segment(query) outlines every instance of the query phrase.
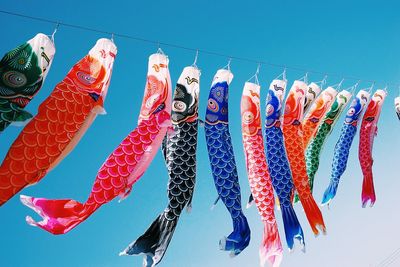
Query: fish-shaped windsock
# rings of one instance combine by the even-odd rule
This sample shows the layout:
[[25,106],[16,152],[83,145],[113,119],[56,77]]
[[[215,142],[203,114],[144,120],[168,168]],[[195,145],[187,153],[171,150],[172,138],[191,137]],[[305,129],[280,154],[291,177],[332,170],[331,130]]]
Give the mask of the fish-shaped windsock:
[[321,89],[316,83],[312,82],[307,87],[305,94],[303,109],[303,114],[305,114],[308,112],[315,100],[317,98],[321,91]]
[[237,255],[247,247],[250,241],[250,229],[246,218],[242,211],[240,185],[239,186],[238,176],[228,121],[228,88],[230,83],[233,78],[233,74],[228,70],[224,69],[219,69],[215,75],[212,84],[209,95],[206,113],[205,130],[207,147],[213,176],[218,195],[218,199],[222,200],[231,215],[233,223],[233,232],[228,236],[220,240],[220,246],[221,250],[231,251],[232,255]]
[[289,162],[286,154],[285,147],[281,125],[282,105],[286,87],[286,80],[273,80],[268,91],[268,94],[266,102],[266,117],[265,128],[266,150],[266,155],[269,173],[272,180],[273,187],[279,199],[285,231],[286,240],[289,250],[292,250],[294,245],[294,239],[298,239],[303,247],[304,249],[304,237],[303,232],[295,212],[291,201],[294,188]]
[[315,134],[311,140],[306,150],[306,158],[307,174],[308,174],[311,192],[313,191],[313,187],[315,175],[319,167],[320,156],[324,144],[327,138],[332,131],[334,126],[344,109],[347,105],[352,95],[351,93],[345,90],[338,93],[335,100],[331,106],[329,110],[325,115],[320,124]]
[[400,96],[398,97],[396,97],[394,101],[395,103],[395,110],[397,115],[400,121]]
[[317,97],[302,121],[303,139],[304,150],[306,149],[311,139],[315,134],[317,130],[321,120],[333,103],[338,92],[332,87],[328,87]]
[[32,118],[32,115],[24,109],[41,88],[48,73],[55,54],[55,46],[51,39],[45,34],[39,33],[33,38],[5,54],[0,63],[0,134],[9,124],[23,125]]
[[143,266],[153,266],[158,264],[162,259],[170,242],[178,222],[180,215],[185,207],[190,208],[194,190],[196,175],[196,152],[197,148],[198,114],[199,90],[200,71],[197,67],[185,67],[176,85],[172,104],[171,119],[173,127],[173,133],[166,135],[162,146],[169,175],[168,190],[168,196],[169,200],[168,205],[165,209],[156,219],[147,230],[144,234],[126,248],[120,255],[144,255],[144,262]]
[[334,155],[332,165],[332,169],[330,182],[328,186],[323,195],[322,205],[329,204],[331,200],[335,197],[340,179],[344,172],[346,168],[349,154],[352,143],[355,136],[357,132],[357,129],[359,118],[368,102],[369,101],[370,93],[364,90],[360,90],[353,101],[348,110],[345,119],[343,126],[342,126],[340,135],[335,147],[334,151]]
[[260,249],[260,263],[263,267],[267,260],[271,266],[279,266],[283,256],[283,251],[274,212],[274,193],[267,165],[263,138],[260,105],[260,86],[253,83],[246,82],[243,91],[241,102],[242,132],[243,142],[246,161],[246,166],[251,192],[256,204],[264,225],[263,240]]
[[373,206],[376,200],[373,178],[373,173],[372,169],[373,165],[373,159],[372,154],[374,138],[377,135],[378,129],[377,125],[385,98],[386,98],[387,94],[384,90],[377,90],[373,95],[370,102],[367,107],[363,117],[360,130],[359,153],[359,159],[363,174],[362,195],[361,194],[362,202],[362,207],[365,207],[369,200],[371,208]]
[[34,210],[44,219],[36,223],[31,217],[27,216],[26,220],[30,225],[39,227],[53,234],[65,234],[87,218],[100,207],[119,196],[123,199],[128,196],[134,183],[142,176],[156,154],[170,125],[171,87],[168,65],[168,58],[162,54],[152,54],[149,60],[147,80],[144,97],[141,108],[138,125],[120,144],[109,156],[98,171],[92,190],[87,200],[83,203],[70,199],[58,199],[54,200],[24,196],[20,196],[22,203]]
[[301,81],[295,81],[292,86],[286,99],[283,126],[283,134],[287,157],[289,162],[294,185],[299,197],[309,223],[315,235],[319,234],[318,227],[324,234],[326,230],[324,222],[321,212],[312,195],[308,181],[305,158],[304,157],[304,148],[302,134],[302,125],[301,123],[303,116],[305,93],[307,86],[305,82]]
[[[333,87],[328,87],[316,98],[314,102],[310,108],[308,113],[304,117],[302,124],[303,141],[304,151],[304,155],[308,145],[311,139],[315,135],[320,124],[321,120],[329,109],[334,101],[337,94],[337,92]],[[295,196],[295,204],[300,200],[297,194]]]
[[69,154],[77,144],[98,114],[105,114],[103,106],[111,76],[113,64],[116,55],[117,49],[113,42],[108,39],[100,39],[87,55],[74,65],[67,75],[55,88],[48,98],[39,106],[37,114],[24,128],[10,148],[0,168],[0,206],[25,187],[37,183]]

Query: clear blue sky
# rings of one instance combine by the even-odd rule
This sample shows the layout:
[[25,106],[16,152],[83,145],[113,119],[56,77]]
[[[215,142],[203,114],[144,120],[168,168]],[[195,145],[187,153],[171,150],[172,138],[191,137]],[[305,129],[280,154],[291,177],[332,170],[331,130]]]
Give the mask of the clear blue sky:
[[[226,1],[62,1],[25,1],[3,0],[1,9],[152,39],[262,60],[330,72],[340,73],[395,83],[399,83],[400,35],[399,2],[394,0],[381,3],[372,0],[356,1]],[[332,267],[341,266],[363,267],[376,265],[398,247],[400,216],[398,205],[400,182],[398,169],[400,141],[400,124],[394,113],[393,100],[397,93],[397,88],[389,88],[390,92],[384,107],[374,148],[377,201],[374,208],[361,209],[361,171],[358,161],[358,135],[351,150],[350,161],[330,210],[323,208],[328,235],[314,238],[300,206],[296,210],[306,235],[307,253],[303,254],[299,249],[290,254],[285,252],[282,266]],[[24,266],[141,266],[142,257],[119,257],[118,252],[144,232],[156,216],[166,205],[166,185],[168,177],[160,152],[146,173],[135,186],[129,198],[120,203],[113,201],[99,210],[85,222],[64,236],[53,236],[46,232],[29,226],[24,222],[25,215],[35,215],[15,197],[0,209],[1,266]],[[148,56],[157,50],[156,46],[115,37],[118,51],[111,84],[105,105],[108,115],[98,117],[74,151],[37,185],[24,189],[23,194],[49,198],[71,198],[84,201],[89,193],[98,169],[109,154],[136,125],[144,87]],[[240,255],[233,259],[218,249],[218,240],[231,232],[231,221],[225,207],[220,204],[211,212],[210,207],[216,196],[205,146],[204,130],[199,130],[198,177],[191,214],[184,214],[161,266],[180,267],[249,267],[258,266],[258,252],[262,231],[261,221],[255,207],[245,211],[252,230],[252,239],[249,247]],[[39,104],[44,100],[77,60],[84,56],[100,37],[109,37],[95,33],[60,27],[56,37],[56,57],[43,88],[26,109],[34,114]],[[231,129],[244,200],[249,192],[241,141],[240,116],[239,104],[244,83],[255,71],[257,64],[233,61],[232,68],[235,78],[231,84],[230,103]],[[3,26],[0,52],[4,53],[39,32],[51,34],[54,25],[4,15],[0,15],[0,22]],[[215,71],[226,64],[228,59],[199,54],[198,65],[202,68],[200,114],[204,117],[209,87]],[[340,127],[336,127],[323,152],[321,166],[315,181],[315,196],[319,202],[329,179],[334,144],[337,140]],[[182,69],[193,62],[194,52],[162,47],[169,56],[172,81],[175,83]],[[21,129],[10,126],[0,138],[0,160]],[[260,76],[263,103],[265,99],[267,85],[282,69],[262,67]],[[290,83],[305,74],[289,70],[288,77]],[[328,77],[328,83],[337,83],[342,77]],[[311,80],[320,80],[322,76],[310,75]],[[283,239],[282,223],[278,212],[279,225]],[[345,81],[345,88],[356,81]]]

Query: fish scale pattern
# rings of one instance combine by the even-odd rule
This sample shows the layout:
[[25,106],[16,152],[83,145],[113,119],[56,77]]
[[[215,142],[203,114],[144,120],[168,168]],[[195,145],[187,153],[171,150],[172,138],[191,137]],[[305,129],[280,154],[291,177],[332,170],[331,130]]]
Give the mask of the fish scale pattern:
[[346,167],[348,158],[349,156],[349,151],[353,140],[357,131],[357,127],[353,126],[354,125],[346,124],[342,129],[338,142],[337,149],[335,149],[335,151],[333,163],[333,175],[335,181],[337,180],[344,171]]
[[265,129],[267,158],[268,165],[274,188],[278,196],[280,201],[280,205],[288,207],[292,205],[290,200],[293,188],[293,182],[291,177],[291,173],[288,161],[282,159],[286,158],[285,146],[284,145],[283,135],[281,129],[277,127],[271,127]]
[[37,115],[24,128],[9,150],[0,168],[0,205],[28,185],[36,183],[45,176],[49,168],[59,157],[77,133],[85,121],[91,111],[98,103],[84,91],[76,90],[76,84],[68,77],[56,86],[52,93],[40,106]]
[[194,122],[183,122],[173,125],[175,134],[169,137],[168,141],[163,143],[163,149],[168,170],[170,177],[168,184],[168,195],[169,201],[168,206],[164,212],[164,216],[169,220],[175,220],[181,213],[185,206],[190,205],[194,189],[196,174],[196,155],[197,141],[198,123],[197,120]]
[[324,144],[325,138],[327,137],[331,130],[331,125],[325,123],[320,126],[316,135],[312,140],[307,148],[306,153],[306,161],[307,171],[309,178],[310,187],[311,191],[313,190],[314,178],[319,166],[320,157],[320,153]]
[[346,124],[342,127],[339,139],[335,147],[334,151],[334,155],[332,165],[332,171],[330,183],[324,194],[322,203],[325,204],[329,202],[336,194],[336,193],[340,179],[346,168],[350,150],[351,145],[355,135],[357,131],[357,127],[350,124]]
[[219,123],[214,125],[205,123],[205,132],[209,151],[209,155],[214,179],[218,194],[223,202],[224,202],[233,219],[238,218],[242,213],[240,190],[240,186],[238,182],[238,177],[234,155],[231,138],[227,124]]
[[[146,152],[152,149],[152,145],[155,139],[160,135],[165,135],[166,130],[161,128],[156,119],[153,116],[148,119],[142,120],[138,127],[129,134],[120,144],[107,159],[100,169],[93,186],[91,195],[85,205],[87,210],[91,211],[119,196],[124,197],[130,192],[132,186],[142,175],[135,175],[134,177],[130,177],[131,173],[146,159]],[[168,119],[167,111],[160,111],[166,114],[159,114]]]
[[243,140],[244,148],[246,152],[246,158],[249,180],[251,191],[258,209],[263,221],[270,223],[276,223],[274,212],[274,194],[265,156],[262,133],[257,134],[252,136],[244,135]]
[[387,94],[384,90],[377,90],[371,99],[371,100],[366,109],[362,122],[360,130],[359,151],[359,160],[363,175],[362,194],[361,193],[362,206],[365,207],[369,200],[371,208],[373,206],[376,200],[376,196],[374,187],[373,172],[373,165],[374,161],[372,156],[374,139],[377,134],[377,125],[385,98],[386,98]]

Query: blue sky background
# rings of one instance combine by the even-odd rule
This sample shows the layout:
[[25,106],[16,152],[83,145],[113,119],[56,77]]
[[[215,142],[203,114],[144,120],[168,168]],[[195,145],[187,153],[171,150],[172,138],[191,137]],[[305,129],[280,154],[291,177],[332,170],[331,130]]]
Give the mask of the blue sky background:
[[[25,1],[3,0],[0,9],[151,39],[266,61],[379,80],[377,87],[383,87],[385,82],[399,83],[400,36],[398,32],[400,25],[398,1],[379,2],[370,0],[358,1],[226,1],[61,1]],[[342,178],[338,193],[329,210],[324,206],[323,212],[328,232],[327,236],[314,237],[299,204],[296,210],[306,235],[307,252],[303,254],[298,248],[292,253],[285,252],[282,266],[326,266],[375,266],[399,247],[397,230],[399,226],[398,198],[400,185],[398,160],[400,123],[394,113],[393,100],[398,93],[398,88],[390,87],[387,101],[384,106],[374,147],[377,201],[374,208],[361,209],[361,191],[362,177],[358,159],[358,136],[356,136],[351,152],[348,169]],[[166,205],[166,185],[168,177],[160,152],[145,174],[135,186],[129,198],[120,203],[114,201],[103,207],[70,233],[62,236],[56,236],[26,225],[25,215],[35,215],[15,197],[0,209],[1,266],[141,266],[142,257],[119,257],[118,252],[144,232],[156,216]],[[89,193],[98,169],[109,154],[136,125],[144,88],[148,56],[157,50],[157,46],[115,37],[118,50],[111,84],[105,105],[108,115],[99,116],[73,152],[38,184],[24,190],[22,194],[50,198],[73,198],[83,202]],[[231,220],[224,206],[220,204],[211,212],[210,207],[216,196],[205,145],[204,130],[199,129],[198,176],[191,214],[183,214],[168,251],[160,266],[183,267],[217,266],[246,267],[258,266],[258,253],[262,232],[262,224],[255,207],[245,211],[252,230],[252,239],[249,247],[240,255],[233,259],[218,249],[218,240],[231,232]],[[85,55],[100,37],[111,37],[61,26],[56,36],[56,56],[44,86],[28,107],[28,111],[35,113],[39,104],[46,98],[75,62]],[[239,105],[244,82],[254,73],[257,64],[233,60],[231,67],[235,76],[230,89],[230,121],[244,204],[249,192],[241,140],[240,110]],[[0,52],[4,53],[41,32],[52,34],[55,25],[0,14],[0,22],[3,26]],[[228,62],[226,58],[200,54],[198,64],[202,70],[200,114],[204,117],[209,87],[214,73]],[[343,115],[323,151],[321,165],[315,181],[315,196],[318,203],[328,182],[333,151],[343,119]],[[193,64],[194,52],[167,47],[161,47],[169,55],[172,80],[174,84],[184,66]],[[0,137],[0,160],[22,128],[9,127]],[[268,84],[282,69],[262,66],[260,76],[263,103]],[[305,73],[288,70],[289,85]],[[328,76],[328,84],[338,83],[341,76]],[[284,236],[280,215],[277,211],[282,240]],[[321,80],[322,76],[310,74],[310,80]],[[344,87],[351,86],[356,81],[345,80]],[[400,261],[391,266],[399,266]]]

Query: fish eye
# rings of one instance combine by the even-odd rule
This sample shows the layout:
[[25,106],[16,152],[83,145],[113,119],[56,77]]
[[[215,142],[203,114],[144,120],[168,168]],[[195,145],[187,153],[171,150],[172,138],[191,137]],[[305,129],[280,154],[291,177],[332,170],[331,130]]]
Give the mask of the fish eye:
[[250,124],[254,121],[254,117],[255,117],[253,113],[251,111],[248,111],[244,112],[242,117],[244,122],[244,123],[249,124]]
[[92,77],[88,74],[84,72],[80,71],[79,70],[76,74],[77,77],[80,82],[84,84],[89,85],[95,82],[95,78]]
[[355,113],[355,109],[354,108],[351,108],[350,110],[349,108],[348,115],[353,115]]
[[183,112],[186,108],[186,104],[184,102],[180,101],[174,101],[172,105],[172,110],[178,112]]
[[274,107],[270,104],[268,104],[266,108],[266,112],[268,116],[269,115],[273,114],[274,110]]
[[213,99],[209,99],[208,104],[208,109],[214,112],[218,112],[219,108],[218,103]]

